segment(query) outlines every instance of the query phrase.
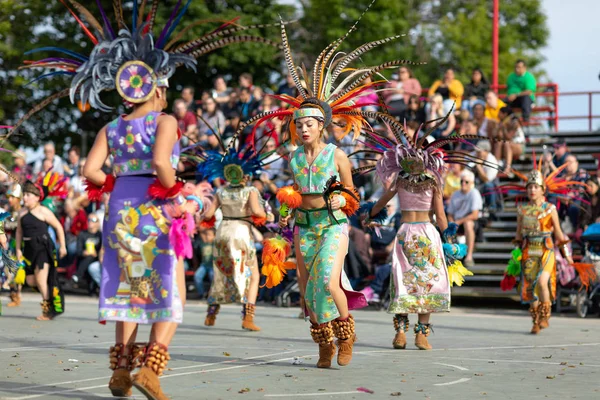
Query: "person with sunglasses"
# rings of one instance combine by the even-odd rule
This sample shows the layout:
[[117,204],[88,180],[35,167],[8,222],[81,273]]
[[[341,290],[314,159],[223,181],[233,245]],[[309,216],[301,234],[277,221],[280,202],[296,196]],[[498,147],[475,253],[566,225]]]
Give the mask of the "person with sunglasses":
[[461,189],[453,193],[451,197],[446,211],[449,222],[455,222],[458,226],[458,234],[464,234],[466,238],[468,250],[464,261],[465,267],[471,267],[474,265],[473,256],[476,236],[477,224],[483,205],[482,197],[480,192],[474,185],[475,174],[469,170],[463,170],[461,174]]
[[100,231],[100,224],[98,216],[92,212],[87,219],[87,230],[83,231],[78,235],[77,240],[76,254],[77,260],[77,269],[76,273],[72,278],[75,287],[82,287],[84,282],[88,282],[87,288],[91,291],[91,283],[86,277],[94,277],[90,274],[89,269],[91,264],[99,261],[99,256],[102,246],[102,235]]

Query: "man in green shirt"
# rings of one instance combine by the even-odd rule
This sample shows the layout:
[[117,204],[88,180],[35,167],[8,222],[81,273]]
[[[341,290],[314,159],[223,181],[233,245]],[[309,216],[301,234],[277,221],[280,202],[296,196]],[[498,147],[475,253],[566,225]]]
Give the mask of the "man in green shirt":
[[522,116],[524,121],[528,121],[531,113],[531,109],[532,105],[535,100],[535,95],[537,84],[535,77],[531,73],[527,71],[526,63],[522,60],[518,60],[515,64],[515,71],[508,76],[507,85],[507,102],[511,107],[520,108],[522,111]]

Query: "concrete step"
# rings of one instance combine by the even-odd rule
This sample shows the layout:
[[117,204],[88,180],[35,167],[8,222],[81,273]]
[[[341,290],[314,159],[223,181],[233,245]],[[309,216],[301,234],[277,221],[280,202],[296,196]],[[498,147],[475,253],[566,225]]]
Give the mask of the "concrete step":
[[494,252],[483,252],[479,251],[480,247],[476,245],[475,248],[476,251],[472,254],[476,264],[479,262],[482,263],[489,264],[493,260],[497,262],[507,262],[510,257],[510,250],[504,250],[500,252],[492,253]]
[[470,286],[468,281],[463,286],[459,287],[452,287],[452,296],[457,297],[468,297],[491,298],[509,298],[519,302],[520,299],[518,295],[515,290],[513,290],[506,292],[502,291],[499,286],[497,287],[492,287],[477,285]]
[[476,250],[481,251],[485,251],[489,250],[510,252],[514,247],[515,246],[510,243],[500,243],[480,242],[482,243],[477,243]]
[[[499,230],[503,229],[504,230],[510,230],[515,231],[517,227],[517,222],[515,221],[492,221],[487,227],[487,228]],[[516,219],[516,215],[515,213],[515,217]]]

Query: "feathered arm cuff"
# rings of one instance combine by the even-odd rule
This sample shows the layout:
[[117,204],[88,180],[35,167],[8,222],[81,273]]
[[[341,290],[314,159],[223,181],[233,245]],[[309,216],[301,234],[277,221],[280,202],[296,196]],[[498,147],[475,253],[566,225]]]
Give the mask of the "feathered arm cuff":
[[211,229],[215,227],[216,219],[215,215],[211,218],[206,220],[202,220],[200,224],[200,227],[204,229]]
[[99,186],[86,179],[85,179],[84,183],[88,197],[89,201],[100,201],[103,193],[110,193],[113,191],[116,179],[115,175],[108,174],[103,185]]
[[457,234],[458,226],[455,222],[450,222],[447,227],[442,234],[442,238],[445,244],[446,243],[453,243],[455,240]]
[[358,211],[360,204],[360,196],[355,188],[348,188],[338,181],[337,180],[337,176],[333,176],[327,181],[323,196],[330,215],[337,223],[337,219],[333,215],[333,211],[331,207],[331,199],[333,195],[340,195],[343,199],[341,202],[342,205],[341,210],[348,216],[354,215]]
[[163,200],[170,199],[178,195],[181,191],[184,185],[184,182],[178,179],[173,186],[169,188],[165,188],[162,184],[158,178],[156,178],[153,183],[149,186],[148,191],[148,195],[154,199],[158,199]]
[[363,203],[358,210],[358,214],[361,215],[366,214],[367,216],[365,223],[373,222],[379,224],[383,224],[388,217],[387,207],[383,207],[375,216],[371,216],[371,212],[376,203],[376,202],[372,201],[368,201],[370,202]]

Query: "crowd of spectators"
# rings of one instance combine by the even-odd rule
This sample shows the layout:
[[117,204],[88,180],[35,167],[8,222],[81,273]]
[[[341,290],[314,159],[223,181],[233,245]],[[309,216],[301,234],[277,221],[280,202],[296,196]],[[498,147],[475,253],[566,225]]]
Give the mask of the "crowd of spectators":
[[[491,88],[482,69],[474,69],[470,82],[464,84],[455,78],[454,69],[448,68],[440,79],[432,83],[427,93],[408,67],[402,66],[380,93],[385,104],[379,104],[380,98],[375,92],[364,104],[365,109],[386,108],[390,114],[406,125],[408,133],[413,135],[426,121],[448,117],[432,134],[436,139],[458,133],[474,145],[461,148],[486,161],[486,165],[450,165],[444,177],[443,193],[449,220],[456,222],[469,250],[464,264],[471,267],[475,262],[473,255],[487,221],[503,208],[503,198],[496,193],[500,175],[512,177],[513,163],[525,154],[526,137],[522,124],[530,118],[532,105],[535,100],[536,82],[523,61],[518,61],[508,80],[507,96],[499,96]],[[15,159],[10,171],[22,180],[37,178],[50,168],[69,177],[69,194],[63,202],[57,202],[53,209],[66,229],[68,255],[58,264],[65,269],[71,287],[95,292],[100,284],[102,254],[101,231],[107,198],[92,204],[85,194],[81,174],[85,159],[77,145],[70,147],[64,155],[50,141],[43,146],[43,157],[30,163],[23,154]],[[171,111],[178,121],[184,147],[198,143],[208,149],[217,149],[219,145],[218,135],[225,141],[229,140],[243,122],[261,112],[277,110],[282,106],[271,94],[297,96],[293,78],[289,74],[273,91],[256,86],[251,75],[246,73],[241,75],[235,87],[222,76],[215,78],[213,88],[197,93],[194,87],[185,87],[173,103]],[[374,299],[382,290],[383,281],[389,274],[389,256],[401,218],[401,205],[395,200],[388,204],[389,217],[376,235],[364,230],[359,219],[353,219],[350,234],[352,243],[346,262],[346,270],[352,282],[359,285],[369,275],[376,277],[365,290]],[[544,167],[553,170],[567,164],[562,174],[566,178],[588,183],[588,187],[572,197],[560,210],[563,223],[576,235],[600,218],[599,184],[597,178],[580,169],[577,158],[569,152],[565,142],[558,140],[551,151],[543,153]],[[252,177],[251,182],[273,209],[277,209],[275,194],[277,188],[290,183],[291,179],[285,155],[293,146],[279,142],[286,129],[283,122],[277,119],[265,124],[257,131],[257,137],[264,139],[261,151],[277,151],[268,158],[269,164],[260,175]],[[194,255],[185,264],[198,297],[205,297],[212,278],[214,229],[201,229],[199,223],[193,243]],[[325,134],[325,140],[350,154],[362,148],[360,143],[343,134],[345,130],[344,121],[334,121]],[[364,199],[377,199],[384,190],[372,175],[355,176],[355,184]],[[289,281],[272,290],[261,289],[260,299],[272,302]],[[15,201],[9,196],[0,196],[3,208],[13,210]],[[259,253],[261,239],[271,234],[268,230],[254,230]],[[355,167],[364,166],[366,161],[357,156],[351,159]],[[10,193],[10,185],[5,176],[1,187]],[[248,127],[240,139],[244,141],[253,127]],[[384,135],[389,134],[384,127],[375,126]],[[471,134],[487,139],[471,140]],[[215,188],[223,183],[213,181]]]

